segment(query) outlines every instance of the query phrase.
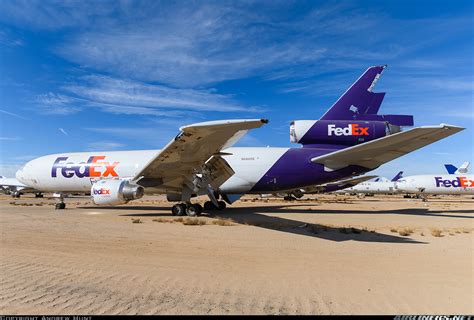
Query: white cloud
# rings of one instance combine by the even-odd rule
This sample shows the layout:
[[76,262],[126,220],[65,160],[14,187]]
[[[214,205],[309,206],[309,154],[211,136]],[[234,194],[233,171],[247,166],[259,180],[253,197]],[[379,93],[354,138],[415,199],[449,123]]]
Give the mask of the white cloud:
[[115,78],[99,75],[92,75],[79,78],[73,83],[63,86],[60,93],[51,92],[37,96],[36,101],[40,107],[40,113],[66,115],[84,110],[88,108],[97,108],[104,112],[119,114],[149,115],[161,117],[188,117],[203,112],[261,112],[261,108],[245,106],[235,101],[234,96],[221,94],[212,89],[181,89],[155,84],[149,84],[142,82]]
[[64,115],[68,115],[80,111],[82,108],[77,105],[81,102],[78,100],[66,95],[50,92],[49,93],[40,95],[36,97],[36,101],[41,107],[40,112],[47,114]]
[[256,108],[250,108],[239,104],[234,101],[232,96],[219,94],[213,90],[179,89],[169,87],[161,85],[147,84],[142,82],[108,77],[104,76],[93,75],[81,78],[82,84],[69,85],[64,87],[65,91],[75,94],[78,98],[104,107],[111,106],[115,108],[119,107],[118,112],[120,112],[120,107],[124,108],[122,112],[126,113],[133,108],[138,108],[138,112],[144,112],[145,108],[152,109],[165,109],[224,112],[243,111],[256,111]]
[[0,136],[0,141],[18,141],[22,139],[19,137],[8,137]]

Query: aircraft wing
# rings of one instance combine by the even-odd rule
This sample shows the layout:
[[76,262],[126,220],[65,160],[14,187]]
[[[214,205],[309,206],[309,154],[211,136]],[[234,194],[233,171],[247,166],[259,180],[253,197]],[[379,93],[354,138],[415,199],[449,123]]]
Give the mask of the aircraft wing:
[[6,178],[2,177],[1,179],[0,177],[0,189],[5,190],[13,190],[20,191],[29,192],[38,191],[32,188],[31,188],[15,179],[16,178]]
[[374,169],[387,162],[404,155],[463,130],[464,128],[456,126],[444,124],[437,126],[424,126],[393,134],[388,136],[324,155],[316,157],[311,159],[312,162],[323,164],[326,171],[331,171],[343,168],[352,165],[358,165],[370,169]]
[[154,187],[169,193],[181,193],[186,191],[196,193],[203,188],[213,187],[217,188],[235,173],[220,155],[222,150],[232,145],[250,129],[258,128],[269,121],[264,119],[251,119],[249,120],[228,120],[204,122],[181,127],[180,132],[156,157],[152,159],[134,179],[139,184],[145,187]]
[[306,188],[302,189],[305,194],[318,193],[322,193],[331,192],[352,187],[362,182],[372,179],[376,177],[375,175],[371,175],[367,176],[364,175],[359,177],[347,179],[320,185]]

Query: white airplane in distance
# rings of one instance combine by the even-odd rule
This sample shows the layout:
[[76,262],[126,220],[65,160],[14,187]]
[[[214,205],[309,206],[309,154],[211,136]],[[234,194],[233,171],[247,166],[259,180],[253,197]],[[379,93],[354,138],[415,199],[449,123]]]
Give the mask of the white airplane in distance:
[[418,194],[422,196],[430,194],[435,194],[439,195],[448,194],[455,194],[460,195],[464,194],[469,195],[474,195],[474,175],[470,174],[450,174],[446,175],[441,174],[437,175],[415,175],[402,178],[396,184],[397,192],[410,194],[411,193]]
[[362,182],[352,187],[344,189],[339,191],[339,193],[346,193],[381,194],[392,194],[396,192],[395,183],[403,176],[403,171],[401,171],[390,180],[380,177],[374,180]]
[[21,194],[28,193],[35,193],[36,198],[37,197],[42,197],[42,193],[41,192],[26,185],[22,183],[15,178],[7,178],[3,176],[0,176],[0,190],[4,192],[6,194],[10,195],[15,198],[19,198]]
[[364,73],[323,115],[319,120],[298,120],[290,123],[290,141],[299,144],[297,148],[246,147],[230,147],[249,130],[263,126],[268,120],[261,119],[212,121],[183,126],[177,136],[161,150],[62,153],[40,157],[29,162],[15,174],[18,180],[28,186],[46,192],[54,192],[60,195],[56,209],[65,209],[64,194],[79,192],[90,192],[93,202],[98,205],[119,205],[142,197],[145,192],[166,194],[169,201],[176,202],[171,211],[175,215],[198,216],[203,209],[199,204],[190,202],[193,197],[206,195],[211,199],[204,204],[204,210],[225,209],[226,203],[231,204],[244,194],[284,193],[289,191],[337,181],[366,173],[392,160],[461,131],[462,127],[445,124],[417,127],[406,130],[401,129],[413,125],[413,115],[378,115],[385,93],[371,91],[386,66],[375,66],[367,69]]

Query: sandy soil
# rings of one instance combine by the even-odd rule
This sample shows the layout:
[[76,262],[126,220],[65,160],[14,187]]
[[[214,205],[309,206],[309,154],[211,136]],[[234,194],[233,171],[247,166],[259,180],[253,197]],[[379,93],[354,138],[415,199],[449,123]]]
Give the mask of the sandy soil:
[[[170,204],[157,197],[149,197],[131,206],[100,208],[92,206],[87,199],[67,199],[68,210],[54,211],[54,200],[23,197],[19,200],[0,196],[0,314],[46,313],[51,314],[77,313],[86,314],[393,314],[474,314],[473,296],[474,200],[468,197],[448,197],[424,202],[397,197],[372,197],[363,199],[326,195],[314,200],[287,202],[276,200],[254,201],[248,198],[219,213],[199,218],[206,225],[185,225],[170,214]],[[222,219],[227,219],[229,226],[214,225]],[[440,231],[441,237],[433,236]]]

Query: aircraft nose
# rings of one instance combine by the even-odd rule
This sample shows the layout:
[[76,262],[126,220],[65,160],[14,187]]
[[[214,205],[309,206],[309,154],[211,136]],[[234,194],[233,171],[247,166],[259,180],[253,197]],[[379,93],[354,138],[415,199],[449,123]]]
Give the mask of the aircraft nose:
[[31,171],[31,163],[33,161],[31,161],[27,163],[24,166],[18,170],[15,175],[17,180],[26,185],[30,185],[31,183],[32,176]]
[[25,171],[25,166],[24,166],[18,170],[17,171],[15,175],[17,180],[24,184],[25,184],[26,177],[25,176],[24,169]]

